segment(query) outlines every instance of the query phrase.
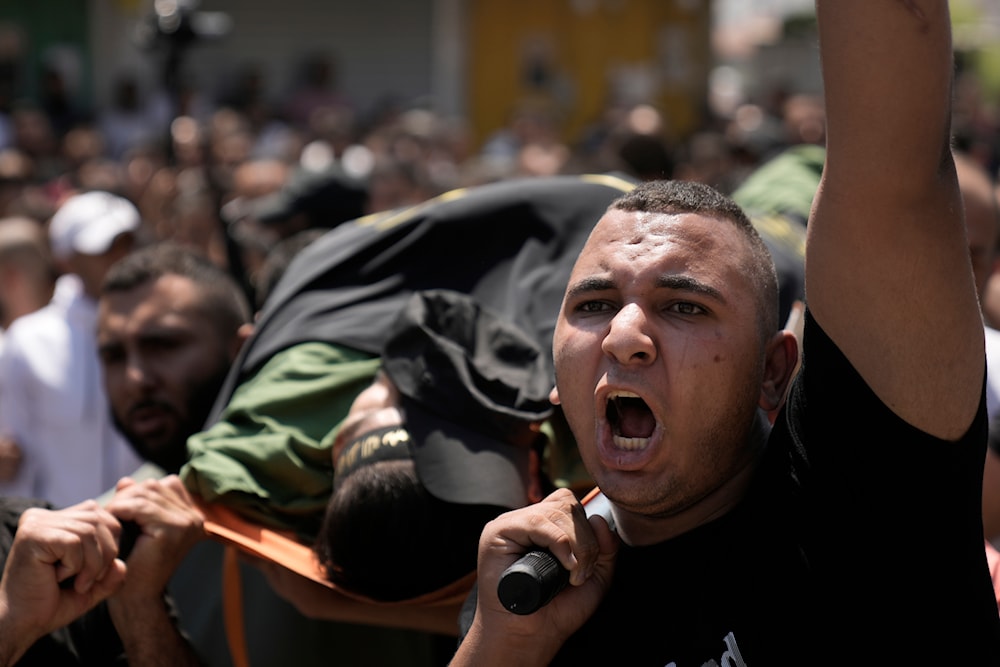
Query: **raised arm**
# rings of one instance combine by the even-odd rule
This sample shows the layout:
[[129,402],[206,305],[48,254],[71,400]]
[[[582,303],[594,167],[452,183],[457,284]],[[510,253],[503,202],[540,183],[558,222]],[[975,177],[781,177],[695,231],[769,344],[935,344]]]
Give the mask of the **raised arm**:
[[817,0],[827,117],[827,162],[809,226],[806,266],[806,295],[814,316],[884,402],[909,423],[940,437],[955,439],[966,431],[976,411],[984,369],[982,325],[970,266],[959,191],[949,148],[953,61],[948,3],[944,0]]

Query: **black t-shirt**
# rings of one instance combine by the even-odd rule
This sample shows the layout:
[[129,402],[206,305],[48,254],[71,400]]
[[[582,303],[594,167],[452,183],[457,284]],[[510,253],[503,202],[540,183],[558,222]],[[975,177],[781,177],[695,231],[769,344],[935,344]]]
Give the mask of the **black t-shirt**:
[[[57,630],[37,640],[16,664],[20,667],[60,667],[81,666],[104,667],[127,664],[123,646],[104,603],[99,605],[68,626]],[[5,566],[21,514],[30,507],[52,508],[47,503],[32,500],[0,497],[0,573]]]
[[1000,665],[1000,621],[988,573],[980,520],[981,469],[986,439],[985,402],[969,432],[958,443],[946,443],[910,427],[881,403],[808,313],[804,365],[774,428],[754,482],[743,502],[725,517],[662,544],[638,548],[621,546],[612,589],[595,614],[564,646],[553,665],[615,664],[686,667],[773,667],[777,665]]

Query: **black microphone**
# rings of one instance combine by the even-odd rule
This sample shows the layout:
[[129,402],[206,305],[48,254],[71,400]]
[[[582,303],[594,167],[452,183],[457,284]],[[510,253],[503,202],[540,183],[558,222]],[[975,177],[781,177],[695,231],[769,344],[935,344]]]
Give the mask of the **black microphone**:
[[[521,615],[531,614],[550,602],[569,583],[569,573],[547,549],[533,549],[517,560],[502,573],[497,585],[497,596],[507,611]],[[600,515],[607,521],[609,526],[614,530],[614,523],[610,503],[603,494],[598,493],[584,505],[587,516]]]

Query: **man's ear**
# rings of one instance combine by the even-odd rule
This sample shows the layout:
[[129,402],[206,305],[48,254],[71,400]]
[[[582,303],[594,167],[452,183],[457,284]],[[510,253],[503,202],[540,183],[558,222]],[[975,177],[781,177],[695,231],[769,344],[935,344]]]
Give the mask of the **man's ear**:
[[799,343],[795,334],[788,329],[777,332],[766,345],[765,365],[764,374],[759,401],[759,407],[769,413],[774,413],[782,406],[791,383],[798,369],[799,363]]
[[560,405],[560,401],[559,397],[558,388],[554,386],[551,390],[549,396],[549,401],[554,405]]
[[231,343],[230,352],[230,356],[231,360],[235,360],[241,348],[251,336],[254,331],[254,325],[250,323],[245,323],[239,327]]

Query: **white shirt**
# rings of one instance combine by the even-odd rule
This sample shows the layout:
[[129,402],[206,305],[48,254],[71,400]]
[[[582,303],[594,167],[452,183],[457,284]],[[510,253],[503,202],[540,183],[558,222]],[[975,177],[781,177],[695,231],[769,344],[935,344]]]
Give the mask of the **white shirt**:
[[1000,412],[1000,330],[985,326],[985,343],[987,363],[986,398],[987,412],[991,420]]
[[21,446],[24,459],[19,477],[11,483],[0,483],[0,494],[43,498],[60,508],[96,497],[139,466],[142,461],[113,425],[103,386],[96,341],[96,303],[84,294],[79,279],[74,276],[63,276],[58,280],[52,301],[39,311],[18,318],[5,333],[3,349],[0,353],[0,422]]

